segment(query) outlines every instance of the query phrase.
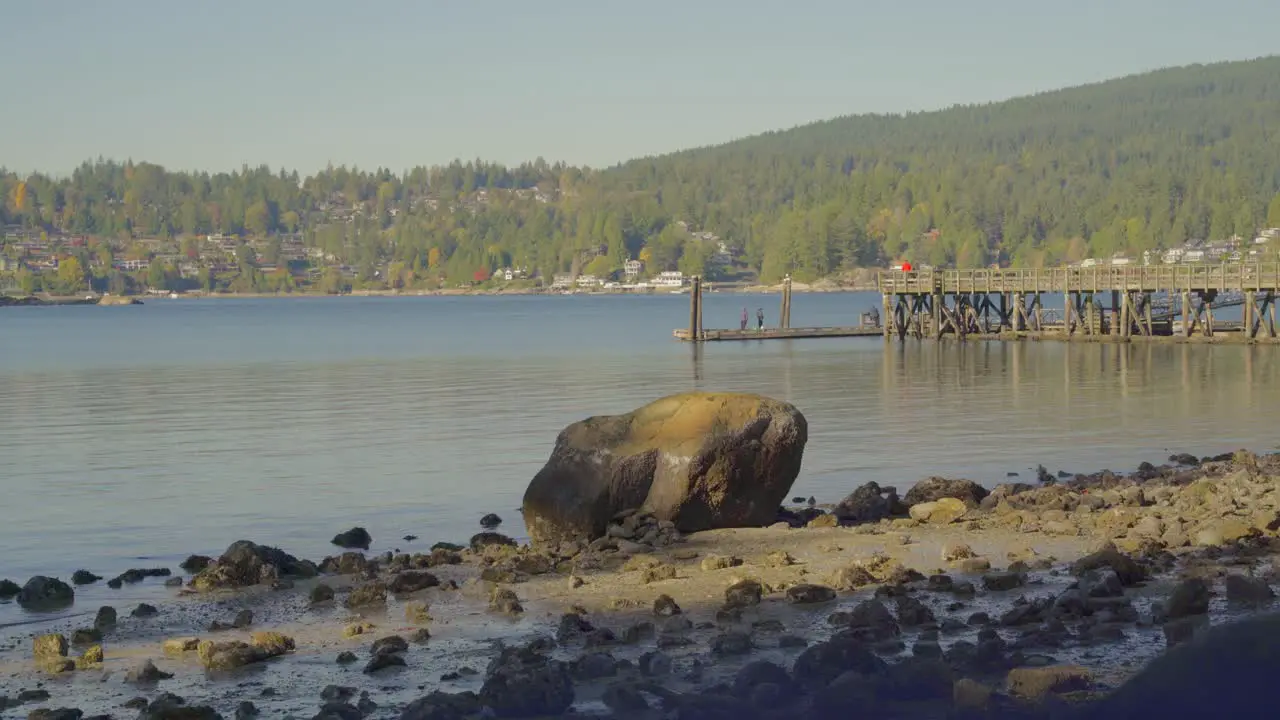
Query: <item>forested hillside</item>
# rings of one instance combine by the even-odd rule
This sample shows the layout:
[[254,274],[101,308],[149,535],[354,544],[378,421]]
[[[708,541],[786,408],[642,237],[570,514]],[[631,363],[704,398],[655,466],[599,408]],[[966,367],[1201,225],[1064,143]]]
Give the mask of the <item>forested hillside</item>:
[[646,259],[648,272],[669,269],[703,272],[715,245],[687,231],[708,231],[728,243],[766,281],[790,272],[805,280],[906,257],[923,264],[973,266],[996,261],[1033,266],[1237,235],[1252,237],[1259,228],[1280,224],[1280,57],[1251,61],[1172,69],[1002,102],[919,114],[846,117],[706,148],[632,161],[600,172],[538,161],[511,169],[478,161],[397,173],[331,167],[308,177],[263,167],[230,173],[169,172],[146,162],[89,161],[67,178],[0,173],[3,193],[0,222],[29,236],[87,235],[99,248],[81,263],[110,262],[111,254],[147,254],[158,239],[198,258],[199,236],[228,233],[259,242],[273,235],[297,234],[333,262],[359,267],[366,281],[389,276],[374,269],[394,266],[396,282],[412,284],[470,279],[512,265],[543,274],[590,269],[597,274],[618,269],[627,258]]

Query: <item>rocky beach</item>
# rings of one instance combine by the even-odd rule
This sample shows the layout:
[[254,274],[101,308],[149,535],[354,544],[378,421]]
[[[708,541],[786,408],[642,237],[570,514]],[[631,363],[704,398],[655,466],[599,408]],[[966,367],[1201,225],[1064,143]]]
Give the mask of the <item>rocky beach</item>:
[[[72,578],[0,578],[0,601],[22,604],[33,622],[0,629],[0,718],[424,718],[597,716],[703,718],[879,717],[907,718],[1262,717],[1261,677],[1275,672],[1280,626],[1269,613],[1280,578],[1280,456],[1239,451],[1210,458],[1179,454],[1125,473],[1069,474],[1048,469],[989,488],[958,478],[925,478],[903,493],[870,482],[839,498],[788,497],[809,428],[795,407],[756,396],[692,394],[666,398],[627,415],[591,419],[567,427],[525,496],[524,509],[534,542],[522,545],[503,534],[496,514],[472,538],[404,538],[398,551],[371,556],[369,535],[358,526],[334,536],[334,555],[314,562],[289,555],[287,537],[236,540],[219,558],[193,556],[176,568],[143,567],[106,579],[87,569]],[[82,607],[75,588],[102,583],[113,589],[162,582],[172,596],[157,604]]]

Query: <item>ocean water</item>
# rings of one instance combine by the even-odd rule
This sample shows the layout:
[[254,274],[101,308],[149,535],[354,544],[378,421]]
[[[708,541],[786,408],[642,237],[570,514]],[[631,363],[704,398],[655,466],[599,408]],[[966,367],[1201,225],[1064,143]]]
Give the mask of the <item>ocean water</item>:
[[[687,296],[645,296],[208,299],[158,299],[133,307],[6,308],[0,314],[0,575],[21,582],[35,573],[67,577],[78,567],[109,577],[131,567],[172,566],[190,553],[216,554],[243,537],[316,559],[337,550],[327,542],[336,532],[361,524],[374,535],[373,551],[424,549],[437,540],[466,541],[488,511],[504,517],[503,532],[524,536],[517,508],[528,481],[545,461],[561,427],[590,415],[624,412],[666,394],[694,389],[754,391],[791,401],[809,418],[810,438],[793,494],[834,502],[867,480],[904,489],[928,475],[964,476],[992,485],[1042,464],[1052,471],[1123,470],[1182,451],[1204,454],[1276,447],[1273,406],[1280,397],[1280,347],[890,342],[878,338],[750,341],[693,346],[673,340],[670,331],[688,322]],[[851,324],[879,298],[868,293],[795,295],[792,325]],[[706,295],[705,326],[736,326],[743,306],[777,320],[777,296]],[[88,596],[145,597],[160,591],[157,580],[122,591],[88,588]],[[0,625],[23,619],[14,604],[0,605]]]

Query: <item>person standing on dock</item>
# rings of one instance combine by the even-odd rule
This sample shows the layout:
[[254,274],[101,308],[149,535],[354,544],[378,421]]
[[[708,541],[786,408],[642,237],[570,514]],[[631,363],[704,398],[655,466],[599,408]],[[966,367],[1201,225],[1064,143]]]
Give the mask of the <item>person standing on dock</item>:
[[745,306],[742,310],[740,321],[740,328],[743,332],[747,329],[748,321],[748,310]]
[[762,308],[758,308],[756,314],[758,329],[758,331],[762,332],[764,328],[764,314]]

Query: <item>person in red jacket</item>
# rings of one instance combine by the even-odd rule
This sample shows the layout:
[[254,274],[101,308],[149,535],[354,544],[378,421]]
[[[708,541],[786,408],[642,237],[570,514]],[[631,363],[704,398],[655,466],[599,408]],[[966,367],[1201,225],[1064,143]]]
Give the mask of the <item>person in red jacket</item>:
[[902,271],[905,273],[910,273],[913,271],[913,267],[909,261],[905,261],[902,265]]

